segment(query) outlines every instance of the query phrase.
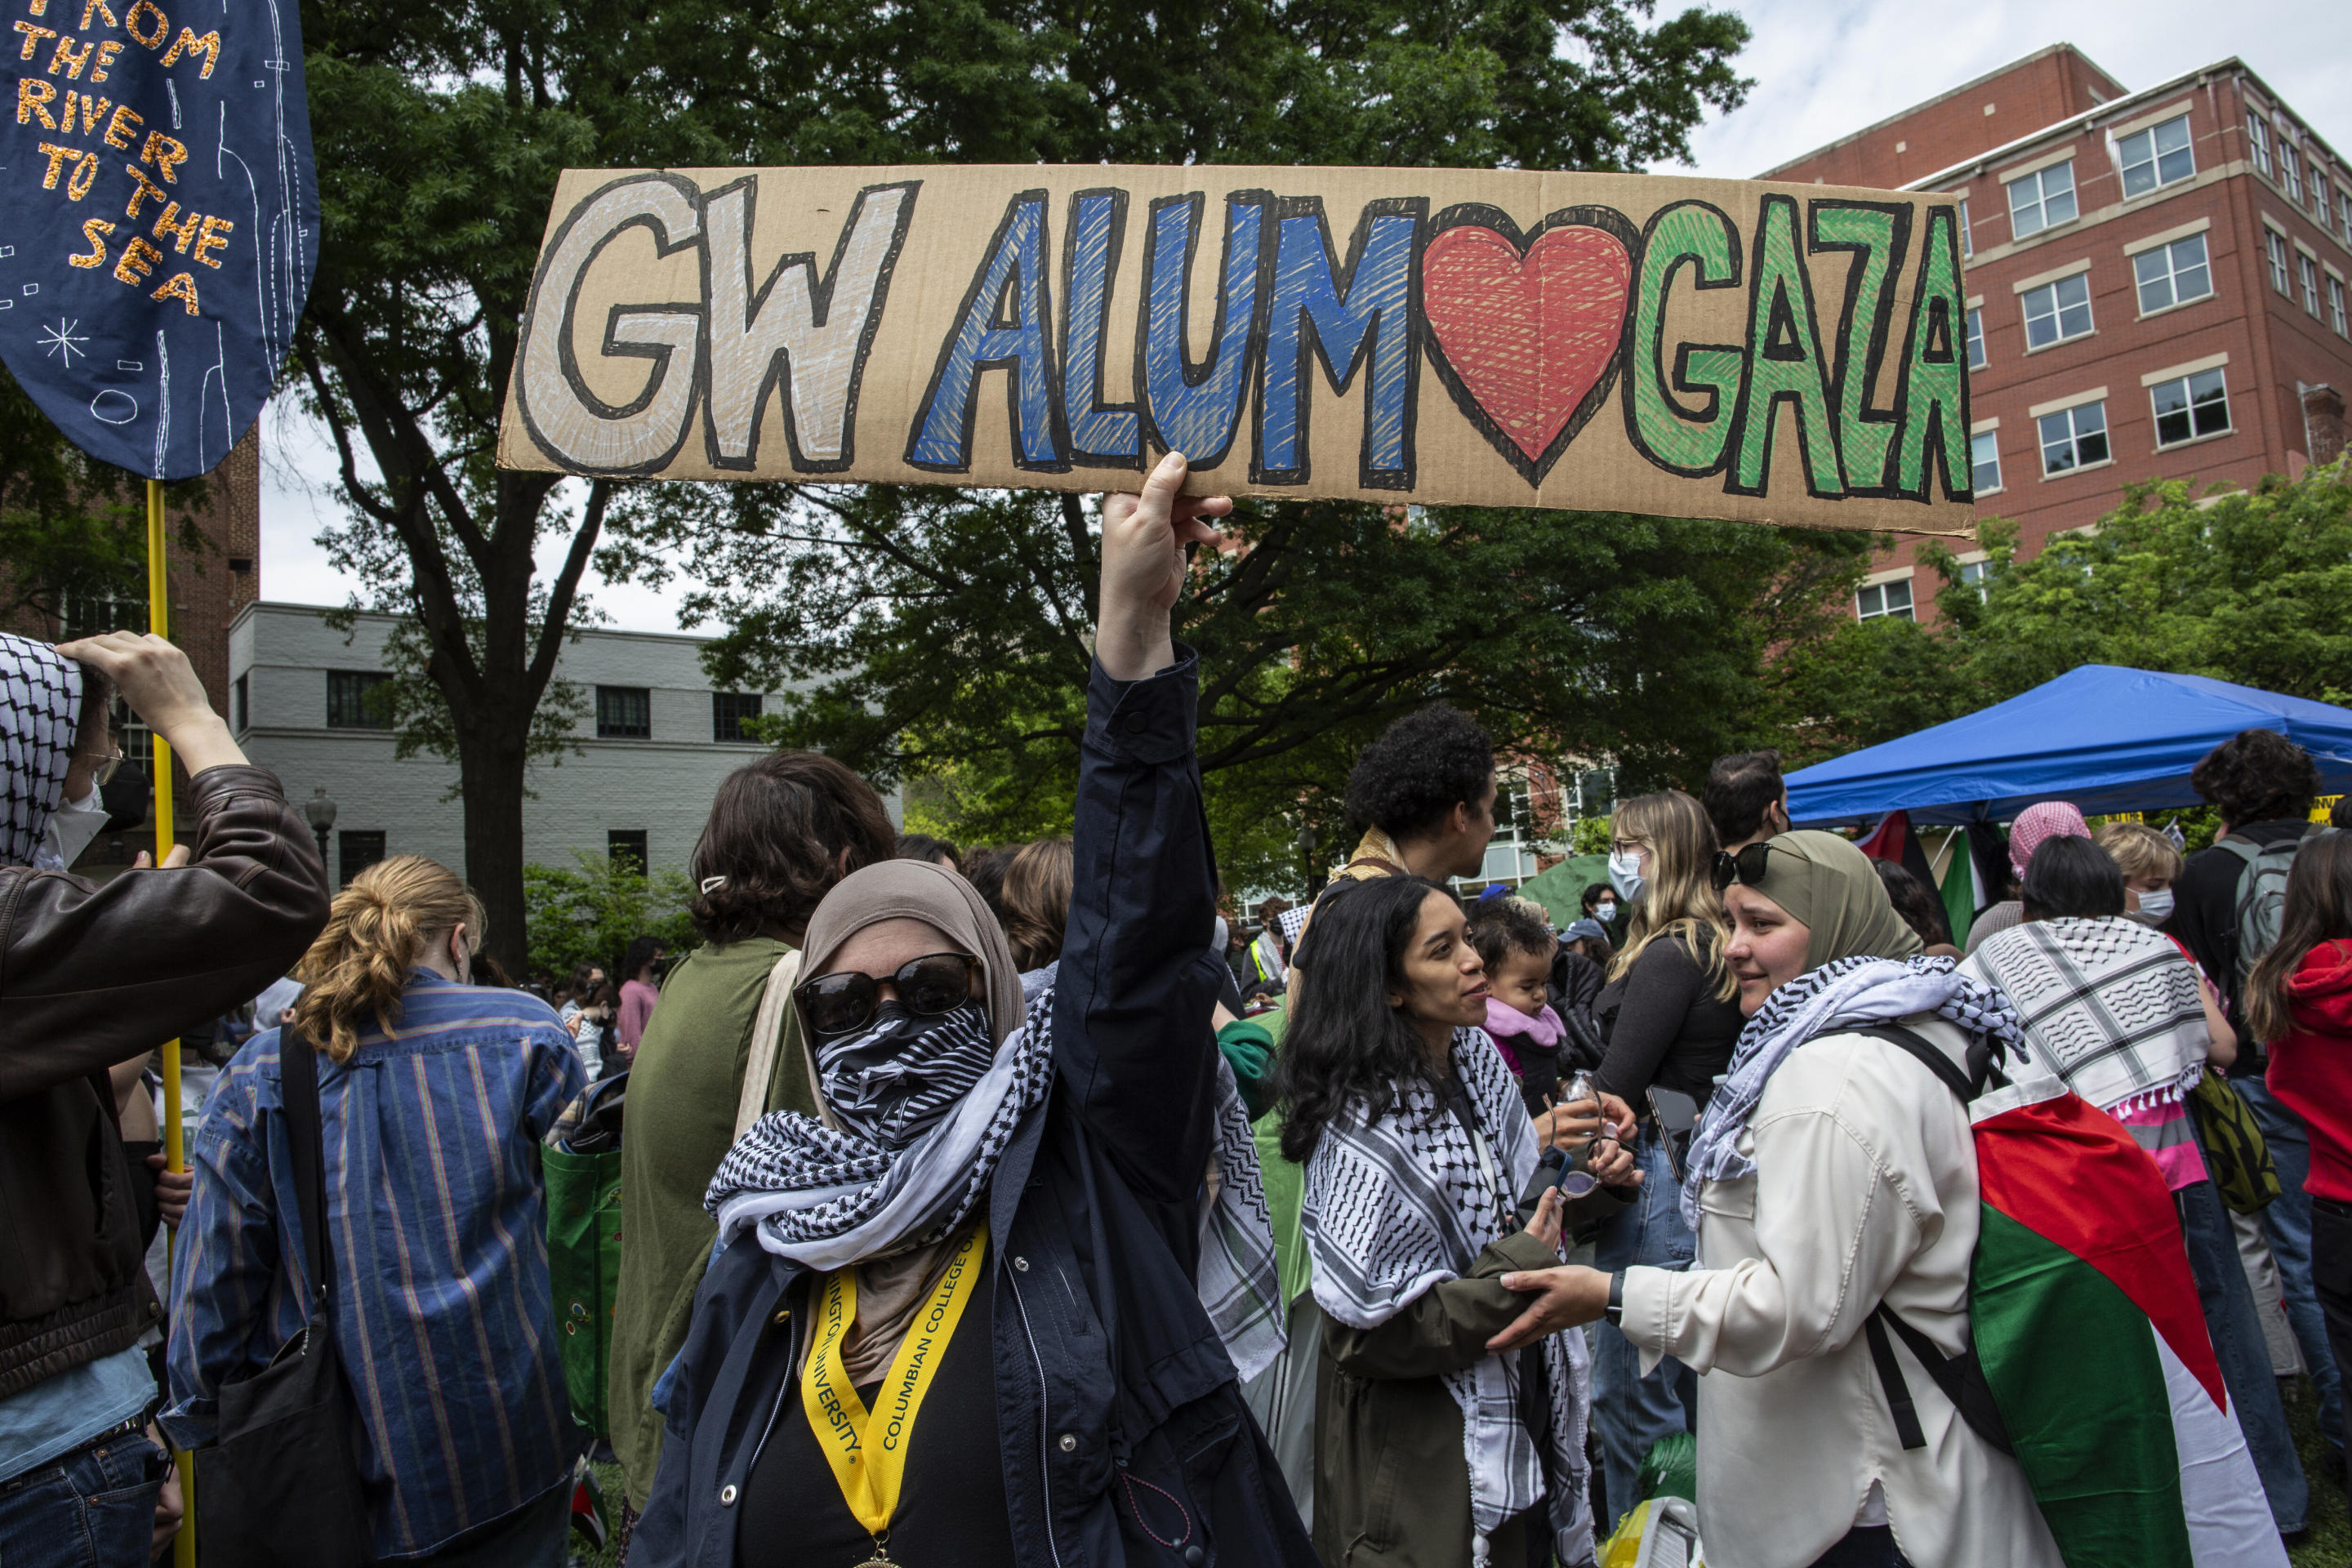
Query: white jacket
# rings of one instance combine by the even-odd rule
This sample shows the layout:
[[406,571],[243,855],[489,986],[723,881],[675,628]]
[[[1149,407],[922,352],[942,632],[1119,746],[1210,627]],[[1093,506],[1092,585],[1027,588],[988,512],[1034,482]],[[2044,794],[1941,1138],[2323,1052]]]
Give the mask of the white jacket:
[[[1687,1273],[1640,1267],[1626,1271],[1622,1327],[1649,1364],[1670,1353],[1700,1373],[1697,1435],[1699,1526],[1710,1568],[1805,1568],[1853,1527],[1875,1480],[1899,1547],[1917,1568],[2060,1568],[2061,1557],[2016,1462],[1979,1440],[1900,1341],[1892,1338],[1927,1441],[1924,1449],[1903,1450],[1871,1357],[1863,1325],[1880,1300],[1951,1354],[1965,1342],[1969,1271],[1980,1225],[1976,1163],[1968,1117],[1949,1089],[1897,1047],[1874,1037],[1840,1033],[1805,1043],[1772,1076],[1738,1147],[1756,1161],[1756,1174],[1704,1188],[1697,1264]],[[1961,1064],[1967,1038],[1950,1025],[1926,1015],[1904,1021]]]

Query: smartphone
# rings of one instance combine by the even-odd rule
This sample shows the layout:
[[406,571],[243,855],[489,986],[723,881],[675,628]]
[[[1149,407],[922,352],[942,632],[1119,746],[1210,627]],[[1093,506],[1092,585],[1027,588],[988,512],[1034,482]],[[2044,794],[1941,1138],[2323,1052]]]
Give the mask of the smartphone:
[[1654,1086],[1646,1091],[1649,1107],[1660,1128],[1661,1142],[1668,1159],[1671,1172],[1678,1184],[1685,1178],[1686,1153],[1697,1122],[1700,1105],[1690,1095]]

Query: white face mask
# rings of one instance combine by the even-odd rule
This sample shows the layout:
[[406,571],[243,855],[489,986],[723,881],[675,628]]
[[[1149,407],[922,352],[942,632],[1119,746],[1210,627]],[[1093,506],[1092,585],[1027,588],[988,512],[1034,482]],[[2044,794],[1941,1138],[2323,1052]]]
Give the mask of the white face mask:
[[102,829],[110,816],[102,802],[100,790],[93,785],[84,801],[62,803],[50,817],[40,847],[36,851],[33,862],[35,869],[65,871]]
[[1643,858],[1640,850],[1612,852],[1608,864],[1611,884],[1620,897],[1629,901],[1638,900],[1646,883],[1642,870]]
[[2135,918],[2150,926],[2159,925],[2175,911],[2175,895],[2169,888],[2138,893],[2138,908],[2134,913]]

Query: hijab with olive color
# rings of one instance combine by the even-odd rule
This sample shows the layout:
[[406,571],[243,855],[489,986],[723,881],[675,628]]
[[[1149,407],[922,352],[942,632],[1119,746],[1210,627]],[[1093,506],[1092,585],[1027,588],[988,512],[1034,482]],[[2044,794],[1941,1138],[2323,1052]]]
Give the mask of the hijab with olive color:
[[1767,840],[1766,875],[1757,889],[1810,931],[1806,959],[1807,971],[1838,959],[1860,955],[1902,960],[1924,952],[1920,937],[1900,918],[1868,858],[1853,843],[1831,832],[1799,829]]
[[[1768,841],[1767,873],[1756,889],[1809,929],[1807,970],[1776,988],[1743,1028],[1729,1067],[1687,1152],[1680,1212],[1695,1230],[1702,1225],[1700,1193],[1708,1182],[1732,1182],[1754,1173],[1755,1159],[1738,1142],[1774,1072],[1801,1047],[1812,1038],[1924,1016],[1942,1018],[1976,1038],[1990,1038],[2008,1060],[2023,1061],[2026,1047],[2015,1009],[2002,994],[1961,971],[1951,957],[1925,957],[1921,939],[1895,911],[1883,884],[1859,848],[1834,834],[1807,830],[1780,835]],[[1916,1091],[1939,1098],[1948,1093],[1924,1075],[1916,1075]]]

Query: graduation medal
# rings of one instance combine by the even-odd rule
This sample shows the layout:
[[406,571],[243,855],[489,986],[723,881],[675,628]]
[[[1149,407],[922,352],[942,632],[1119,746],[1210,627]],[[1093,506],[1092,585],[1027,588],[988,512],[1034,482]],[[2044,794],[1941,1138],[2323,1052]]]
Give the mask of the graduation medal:
[[853,1386],[841,1355],[841,1345],[856,1316],[855,1269],[837,1269],[827,1281],[819,1304],[817,1332],[801,1384],[803,1408],[852,1514],[875,1540],[876,1555],[858,1568],[902,1568],[887,1556],[888,1530],[902,1492],[914,1422],[977,1281],[985,1250],[986,1228],[981,1227],[955,1252],[923,1310],[902,1341],[871,1413]]

